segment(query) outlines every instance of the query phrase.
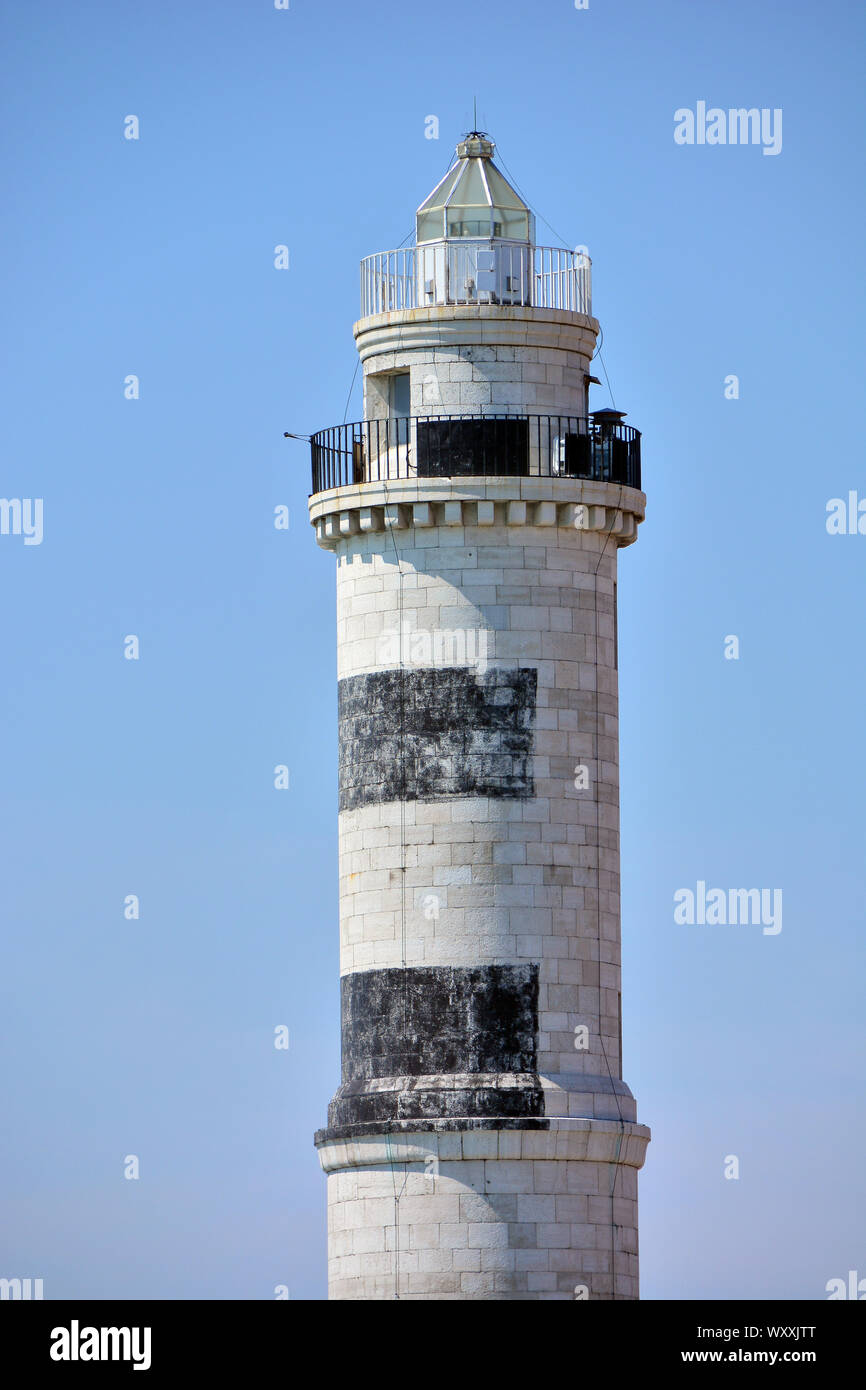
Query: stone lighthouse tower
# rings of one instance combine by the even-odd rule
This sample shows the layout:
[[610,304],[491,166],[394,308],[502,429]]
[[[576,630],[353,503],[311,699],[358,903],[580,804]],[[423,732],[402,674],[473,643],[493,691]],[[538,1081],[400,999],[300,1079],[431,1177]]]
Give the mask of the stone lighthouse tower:
[[640,481],[640,437],[614,410],[588,411],[590,366],[600,326],[591,314],[589,257],[535,245],[533,214],[495,165],[493,142],[474,131],[458,145],[456,163],[418,210],[415,247],[369,256],[361,266],[361,316],[353,329],[364,373],[364,420],[313,435],[310,513],[317,539],[337,560],[342,1078],[315,1142],[328,1184],[330,1296],[336,1299],[610,1300],[638,1297],[637,1178],[649,1138],[621,1072],[617,638],[617,552],[634,541],[646,504]]

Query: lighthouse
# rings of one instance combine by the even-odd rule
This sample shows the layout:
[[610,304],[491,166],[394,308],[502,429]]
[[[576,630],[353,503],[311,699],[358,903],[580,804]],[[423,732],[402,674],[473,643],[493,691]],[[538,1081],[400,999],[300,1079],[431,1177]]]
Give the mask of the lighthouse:
[[591,306],[591,266],[586,252],[538,246],[532,210],[496,166],[494,143],[475,130],[459,142],[452,167],[416,213],[416,245],[369,256],[361,263],[361,310],[353,331],[363,371],[363,420],[313,434],[310,516],[318,543],[336,557],[337,591],[341,1078],[315,1141],[328,1189],[329,1297],[342,1300],[630,1300],[638,1297],[637,1177],[650,1138],[622,1072],[617,649],[617,558],[644,518],[639,433],[614,409],[589,410],[591,365],[599,331]]

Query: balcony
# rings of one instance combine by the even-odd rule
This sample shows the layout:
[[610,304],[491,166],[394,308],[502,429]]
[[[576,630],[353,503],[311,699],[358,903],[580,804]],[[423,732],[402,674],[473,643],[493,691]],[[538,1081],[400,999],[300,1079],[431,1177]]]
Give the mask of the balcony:
[[438,241],[372,255],[361,261],[361,317],[389,312],[445,305],[479,305],[522,306],[569,311],[591,316],[591,261],[584,252],[487,240],[460,240]]
[[325,429],[311,436],[312,495],[336,488],[399,479],[490,477],[555,477],[595,480],[641,489],[640,432],[602,411],[588,417],[521,415],[446,415],[412,416],[358,422]]

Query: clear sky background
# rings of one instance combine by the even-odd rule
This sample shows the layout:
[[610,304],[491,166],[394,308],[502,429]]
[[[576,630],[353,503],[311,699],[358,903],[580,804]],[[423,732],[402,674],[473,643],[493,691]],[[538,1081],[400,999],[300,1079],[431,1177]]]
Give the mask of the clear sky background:
[[[306,517],[308,447],[282,438],[341,422],[353,377],[359,258],[400,244],[477,110],[538,216],[539,242],[589,246],[604,359],[617,405],[642,432],[647,521],[619,565],[625,1077],[654,1136],[641,1179],[641,1273],[644,1298],[824,1298],[827,1280],[865,1269],[863,1049],[866,535],[828,536],[826,502],[866,488],[863,442],[863,8],[853,0],[657,0],[553,0],[485,6],[320,0],[109,3],[3,4],[5,195],[2,496],[45,499],[43,544],[2,535],[2,1137],[0,1141],[0,1276],[43,1277],[45,1297],[269,1299],[285,1283],[294,1299],[326,1297],[325,1184],[311,1140],[339,1079],[334,558],[317,548]],[[783,109],[783,150],[675,145],[674,111],[697,104]],[[784,928],[676,926],[672,895],[702,879],[711,886],[782,888]],[[276,505],[291,507],[289,532],[273,529]],[[140,661],[124,660],[125,635],[140,637]],[[140,920],[124,919],[124,898],[140,895]],[[273,789],[278,763],[290,766],[290,790]],[[275,245],[290,247],[290,269],[274,269]],[[123,398],[127,375],[140,377],[140,400]],[[291,1029],[288,1053],[272,1045],[279,1024]],[[128,114],[140,118],[140,140],[123,138]],[[139,1156],[140,1180],[123,1178],[128,1154]],[[740,399],[724,399],[727,375],[739,376]],[[739,1157],[740,1179],[724,1179],[726,1156]],[[729,634],[740,639],[739,661],[723,658]],[[439,117],[440,139],[425,139],[426,116]],[[347,418],[362,414],[356,382]]]

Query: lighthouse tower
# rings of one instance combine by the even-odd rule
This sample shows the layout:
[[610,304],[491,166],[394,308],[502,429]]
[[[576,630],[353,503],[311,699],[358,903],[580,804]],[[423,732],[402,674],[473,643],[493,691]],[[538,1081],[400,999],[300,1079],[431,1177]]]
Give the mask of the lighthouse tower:
[[650,1137],[622,1075],[616,593],[618,549],[634,542],[644,512],[638,435],[615,410],[588,411],[588,386],[599,325],[591,314],[589,257],[536,245],[533,214],[494,164],[494,144],[475,130],[457,146],[457,162],[418,210],[415,247],[368,256],[361,266],[361,316],[353,329],[364,373],[364,420],[313,435],[310,513],[317,539],[337,560],[342,1077],[315,1142],[328,1184],[330,1297],[337,1299],[611,1300],[638,1297],[637,1176]]

